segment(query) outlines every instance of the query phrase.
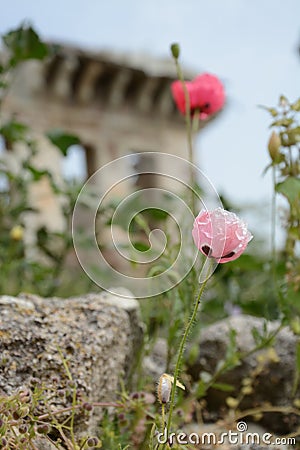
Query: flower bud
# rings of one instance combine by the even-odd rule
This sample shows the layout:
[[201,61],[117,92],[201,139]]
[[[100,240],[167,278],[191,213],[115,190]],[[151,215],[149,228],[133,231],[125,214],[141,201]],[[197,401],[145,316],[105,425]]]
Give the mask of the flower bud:
[[29,403],[31,399],[31,392],[30,390],[26,388],[22,388],[19,392],[19,396],[20,402],[24,404],[25,403]]
[[19,410],[16,410],[12,412],[12,416],[14,420],[19,420],[21,416],[21,414]]
[[175,43],[171,44],[171,50],[172,56],[175,58],[173,59],[178,59],[180,54],[180,47],[178,43]]
[[75,380],[68,380],[67,385],[67,387],[71,390],[75,389],[77,385]]
[[22,424],[19,426],[19,430],[20,434],[26,434],[28,431],[28,425],[26,424]]
[[93,407],[92,404],[91,404],[87,402],[84,402],[82,406],[84,410],[89,411],[89,412],[92,411]]
[[226,402],[229,407],[229,408],[234,409],[238,406],[239,402],[238,399],[237,399],[233,397],[230,396],[226,398]]
[[17,225],[13,227],[10,232],[10,237],[12,240],[19,241],[23,239],[24,231],[23,227],[19,225]]
[[249,386],[243,386],[241,390],[243,395],[249,395],[253,393],[253,390],[252,386],[248,385]]
[[66,393],[65,389],[58,389],[57,392],[58,397],[63,398],[65,397]]
[[269,361],[270,361],[274,363],[279,363],[280,361],[280,359],[275,349],[273,348],[275,347],[272,347],[268,349],[267,354]]
[[257,422],[261,420],[263,416],[264,415],[260,412],[257,413],[252,415],[252,418],[255,419],[253,420]]
[[283,95],[281,95],[279,99],[279,105],[284,108],[287,106],[288,106],[289,103],[287,97],[286,97]]
[[41,384],[41,380],[40,379],[36,377],[32,377],[30,380],[30,385],[33,387],[37,386]]
[[169,402],[171,393],[172,387],[171,379],[166,375],[168,374],[164,374],[160,377],[158,385],[157,392],[158,399],[160,403],[165,404]]
[[[160,403],[165,404],[169,402],[172,389],[172,385],[174,382],[174,377],[164,373],[159,379],[157,390],[157,395],[160,402]],[[184,390],[185,390],[185,386],[177,380],[176,382],[176,386]]]
[[273,131],[270,137],[268,144],[268,150],[271,158],[273,162],[276,162],[278,159],[280,155],[280,154],[279,150],[281,145],[281,140],[279,135],[274,131]]
[[51,426],[49,424],[45,423],[40,425],[37,427],[37,433],[42,434],[49,434],[51,431]]
[[1,445],[2,445],[1,448],[5,448],[5,447],[8,443],[7,439],[4,437],[2,437],[0,441]]
[[23,406],[19,408],[19,413],[20,417],[25,417],[29,414],[30,410],[28,406]]
[[131,393],[130,397],[134,400],[136,400],[140,398],[140,396],[139,392],[135,392]]
[[251,378],[247,377],[242,380],[242,385],[244,386],[248,386],[252,385],[252,381]]
[[88,439],[86,443],[88,448],[92,447],[99,446],[100,444],[100,442],[98,438],[96,437],[92,437],[88,438]]

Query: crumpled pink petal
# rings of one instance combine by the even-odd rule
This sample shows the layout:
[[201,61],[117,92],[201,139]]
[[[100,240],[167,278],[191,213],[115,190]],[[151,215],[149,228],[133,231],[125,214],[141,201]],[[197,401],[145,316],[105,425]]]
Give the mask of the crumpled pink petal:
[[246,223],[235,214],[220,208],[211,211],[202,210],[195,219],[192,234],[195,244],[200,251],[205,255],[211,258],[215,258],[218,263],[223,263],[235,260],[242,254],[253,237],[251,233],[247,229]]

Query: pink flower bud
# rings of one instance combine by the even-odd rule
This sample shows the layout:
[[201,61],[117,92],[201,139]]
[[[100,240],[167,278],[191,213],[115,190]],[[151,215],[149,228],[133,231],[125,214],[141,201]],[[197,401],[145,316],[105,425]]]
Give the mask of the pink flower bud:
[[218,263],[223,263],[235,260],[243,253],[253,236],[247,229],[245,222],[238,218],[236,214],[227,211],[221,208],[218,208],[212,211],[208,211],[202,210],[195,219],[192,233],[195,244],[202,253],[208,257],[216,259]]
[[[223,86],[220,80],[212,74],[205,73],[198,76],[192,81],[184,82],[189,96],[190,106],[190,111],[192,116],[197,109],[200,115],[200,119],[205,119],[211,115],[221,110],[225,102],[225,94]],[[171,88],[172,94],[177,107],[182,114],[185,114],[186,110],[186,106],[185,95],[182,82],[178,80],[172,83]]]

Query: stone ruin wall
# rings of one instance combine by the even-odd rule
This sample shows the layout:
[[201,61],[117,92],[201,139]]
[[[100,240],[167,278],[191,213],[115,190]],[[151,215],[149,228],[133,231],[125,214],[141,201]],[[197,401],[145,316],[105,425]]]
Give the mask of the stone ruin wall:
[[[96,55],[69,48],[62,48],[55,56],[45,63],[34,61],[24,63],[15,74],[13,83],[4,105],[4,111],[7,116],[14,115],[16,119],[27,124],[33,131],[39,150],[34,162],[37,168],[50,170],[58,183],[62,182],[62,155],[43,135],[48,129],[60,128],[79,137],[85,152],[88,176],[107,163],[126,154],[148,151],[163,152],[187,158],[187,151],[185,121],[177,112],[170,92],[170,84],[176,77],[172,62],[164,63],[147,59],[139,62],[109,54]],[[39,209],[39,214],[28,214],[25,227],[33,231],[26,236],[28,247],[34,247],[35,230],[44,225],[51,231],[63,231],[65,226],[60,207],[53,195],[46,177],[32,187],[31,198],[32,206]],[[18,163],[24,150],[18,146],[5,156],[13,167],[18,170]],[[159,180],[160,187],[175,191],[171,180],[164,177]],[[126,176],[128,168],[124,165],[124,172],[118,176]],[[95,187],[98,193],[102,194],[101,185]],[[182,179],[184,175],[178,166],[178,173]],[[169,167],[158,167],[163,171]]]

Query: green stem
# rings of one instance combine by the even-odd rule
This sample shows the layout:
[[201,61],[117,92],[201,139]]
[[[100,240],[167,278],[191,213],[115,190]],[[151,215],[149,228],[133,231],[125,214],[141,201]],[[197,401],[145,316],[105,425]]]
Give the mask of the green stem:
[[[188,92],[186,86],[182,70],[177,58],[175,58],[175,62],[178,79],[181,81],[184,93],[185,99],[185,113],[186,127],[188,147],[188,159],[190,163],[190,178],[191,200],[191,209],[194,217],[196,213],[196,208],[194,195],[194,191],[193,191],[195,183],[195,179],[193,167],[194,163],[193,138],[193,130],[190,111],[190,100]],[[194,113],[198,115],[197,111]]]
[[[170,405],[168,417],[167,428],[167,436],[169,436],[170,429],[172,421],[172,417],[175,404],[176,382],[177,382],[183,356],[185,345],[193,324],[196,318],[196,317],[200,303],[201,298],[207,283],[209,277],[208,276],[201,285],[195,302],[193,311],[190,319],[187,325],[183,336],[180,343],[174,374],[174,378],[171,395]],[[163,449],[165,449],[166,444],[163,444]]]
[[88,438],[86,438],[81,445],[79,449],[79,450],[83,450],[88,440]]
[[176,71],[177,71],[178,79],[181,81],[184,93],[185,99],[185,106],[186,104],[185,112],[185,116],[187,132],[188,140],[188,150],[189,160],[192,164],[193,162],[193,155],[192,134],[192,127],[190,111],[190,100],[188,92],[186,86],[185,81],[181,67],[178,61],[178,59],[175,59]]
[[70,435],[73,446],[76,448],[75,434],[74,427],[75,413],[77,398],[77,391],[76,387],[73,388],[72,399],[72,408],[71,412],[70,431]]
[[276,190],[275,192],[276,186],[276,170],[275,165],[272,165],[272,179],[273,189],[272,198],[271,219],[271,245],[272,261],[273,277],[276,272],[276,249],[275,245],[276,239],[275,240],[276,230]]
[[284,301],[282,292],[278,284],[276,268],[277,264],[276,251],[276,182],[277,184],[276,175],[276,167],[274,164],[272,167],[272,181],[273,187],[271,213],[271,257],[272,259],[270,267],[272,269],[270,270],[273,281],[274,292],[277,297],[280,311],[282,312],[282,306]]
[[162,404],[162,433],[164,432],[165,424],[165,404]]

